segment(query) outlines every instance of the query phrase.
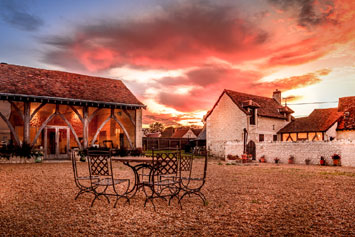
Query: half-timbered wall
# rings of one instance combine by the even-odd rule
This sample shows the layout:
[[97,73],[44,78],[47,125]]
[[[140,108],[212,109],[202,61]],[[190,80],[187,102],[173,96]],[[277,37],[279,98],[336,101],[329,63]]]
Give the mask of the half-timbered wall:
[[[34,148],[44,146],[44,128],[48,126],[60,126],[70,128],[70,148],[76,147],[83,148],[96,144],[100,146],[104,146],[104,141],[111,140],[115,148],[119,148],[123,146],[128,149],[142,145],[136,142],[142,138],[136,135],[137,130],[137,126],[141,125],[141,115],[142,117],[141,109],[138,109],[139,113],[134,109],[123,109],[103,108],[50,104],[31,102],[11,102],[11,112],[8,120],[13,128],[13,132],[11,136],[12,141],[16,136],[20,146],[25,140],[27,132],[27,143],[33,146]],[[85,121],[87,121],[87,137],[85,137]],[[28,121],[28,126],[24,126],[24,120]],[[4,122],[4,118],[1,120]]]

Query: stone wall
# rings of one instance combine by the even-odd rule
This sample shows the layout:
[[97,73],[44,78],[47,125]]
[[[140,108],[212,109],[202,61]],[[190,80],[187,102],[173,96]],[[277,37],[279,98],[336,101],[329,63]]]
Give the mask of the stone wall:
[[[340,141],[325,142],[323,141],[313,142],[309,141],[299,142],[266,142],[256,143],[256,156],[258,160],[263,154],[266,158],[267,162],[274,162],[274,158],[279,158],[281,163],[287,163],[288,159],[291,155],[295,157],[295,164],[305,164],[305,159],[308,158],[311,164],[318,164],[321,156],[325,157],[328,164],[332,164],[331,155],[336,154],[341,155],[341,164],[344,166],[350,166],[355,167],[355,141],[351,142],[351,141],[342,140]],[[229,154],[234,155],[241,155],[243,151],[243,142],[226,142],[224,145],[224,158]]]
[[336,131],[337,135],[337,139],[346,139],[350,140],[355,141],[355,130],[344,130],[339,131]]
[[228,95],[224,94],[221,98],[216,106],[213,111],[207,119],[206,132],[207,148],[212,155],[219,156],[224,156],[224,145],[226,141],[243,141],[243,128],[247,128],[247,117],[245,113],[241,111],[235,103],[231,99]]

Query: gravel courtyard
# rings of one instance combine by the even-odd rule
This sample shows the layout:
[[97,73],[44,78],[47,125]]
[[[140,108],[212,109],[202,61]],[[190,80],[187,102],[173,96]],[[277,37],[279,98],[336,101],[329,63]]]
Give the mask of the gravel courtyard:
[[[323,236],[355,236],[355,168],[310,166],[281,164],[255,164],[246,166],[230,165],[212,159],[208,165],[208,174],[204,192],[208,200],[208,206],[202,206],[202,202],[194,197],[183,199],[183,210],[180,210],[175,200],[170,207],[164,201],[156,201],[156,213],[150,204],[144,209],[144,197],[142,192],[132,199],[130,206],[121,201],[115,209],[103,199],[95,201],[95,207],[89,208],[93,194],[84,194],[74,201],[77,190],[73,180],[71,163],[13,164],[0,164],[0,235],[25,235],[95,236],[125,235],[134,236],[210,236],[214,235],[221,236],[271,236],[287,235],[308,236],[312,235]],[[120,163],[114,163],[116,172],[122,177],[132,176],[129,169]],[[88,168],[86,163],[79,163],[80,169]],[[196,164],[202,168],[203,160],[197,160]]]

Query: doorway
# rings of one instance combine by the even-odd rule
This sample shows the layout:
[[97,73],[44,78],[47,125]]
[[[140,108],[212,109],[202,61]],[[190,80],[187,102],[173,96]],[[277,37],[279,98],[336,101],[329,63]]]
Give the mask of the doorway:
[[70,134],[69,127],[63,126],[46,126],[44,130],[44,143],[45,159],[67,159],[69,158],[69,154]]
[[256,146],[254,141],[250,140],[248,144],[247,143],[246,152],[247,154],[251,154],[252,156],[252,160],[256,160]]

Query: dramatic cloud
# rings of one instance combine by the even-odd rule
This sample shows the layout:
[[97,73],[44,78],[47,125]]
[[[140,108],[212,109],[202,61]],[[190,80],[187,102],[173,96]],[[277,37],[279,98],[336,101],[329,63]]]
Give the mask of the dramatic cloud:
[[44,38],[45,43],[56,48],[52,52],[48,52],[45,56],[45,61],[70,68],[70,64],[60,58],[66,57],[70,62],[74,61],[74,67],[80,64],[92,71],[127,65],[146,68],[170,68],[187,67],[202,63],[210,57],[217,57],[237,63],[247,59],[254,59],[261,56],[264,51],[258,47],[268,39],[268,34],[246,19],[239,18],[235,10],[228,7],[216,5],[207,2],[203,4],[188,3],[177,5],[170,5],[164,8],[159,12],[138,20],[119,21],[115,20],[107,20],[83,26],[78,26],[72,37],[53,36]]
[[14,0],[3,0],[1,1],[0,2],[0,16],[2,20],[8,23],[21,30],[30,31],[35,31],[39,29],[44,23],[43,20],[38,17],[31,14],[23,7],[23,2],[19,2]]
[[[155,94],[155,99],[159,103],[168,107],[173,108],[178,111],[186,112],[190,112],[198,110],[208,110],[213,104],[224,89],[228,89],[270,97],[275,89],[285,91],[298,88],[306,87],[321,82],[321,76],[328,75],[331,71],[327,69],[299,76],[295,76],[287,78],[278,79],[271,82],[259,82],[263,75],[255,71],[243,71],[234,68],[209,65],[204,67],[192,70],[186,73],[185,76],[177,78],[165,78],[159,82],[156,86],[162,89]],[[192,89],[183,94],[178,93],[176,88],[190,86]],[[203,75],[207,78],[206,83],[200,80]],[[172,80],[175,83],[168,83]]]
[[[228,89],[270,97],[275,89],[285,91],[303,88],[322,82],[322,77],[330,74],[330,69],[316,71],[321,68],[328,68],[331,60],[326,58],[344,45],[354,44],[355,30],[353,23],[355,19],[355,2],[351,0],[279,0],[259,1],[260,6],[249,1],[224,1],[193,1],[181,0],[162,4],[146,11],[143,16],[122,20],[106,17],[102,20],[88,18],[84,25],[75,24],[66,32],[59,32],[53,35],[40,38],[50,50],[44,53],[44,62],[76,71],[98,73],[123,79],[129,87],[148,107],[145,116],[145,122],[157,120],[167,124],[175,124],[188,121],[193,124],[203,112],[210,109],[224,89]],[[272,74],[287,68],[276,81]],[[303,70],[294,70],[301,65],[306,65]],[[271,76],[274,80],[263,80]],[[327,60],[327,66],[320,65]],[[125,80],[126,73],[131,76]],[[293,100],[301,99],[298,95]]]
[[272,0],[268,0],[272,3],[280,7],[284,10],[290,10],[296,12],[298,20],[298,24],[303,27],[313,26],[325,23],[337,23],[332,17],[334,13],[334,2],[331,0]]

